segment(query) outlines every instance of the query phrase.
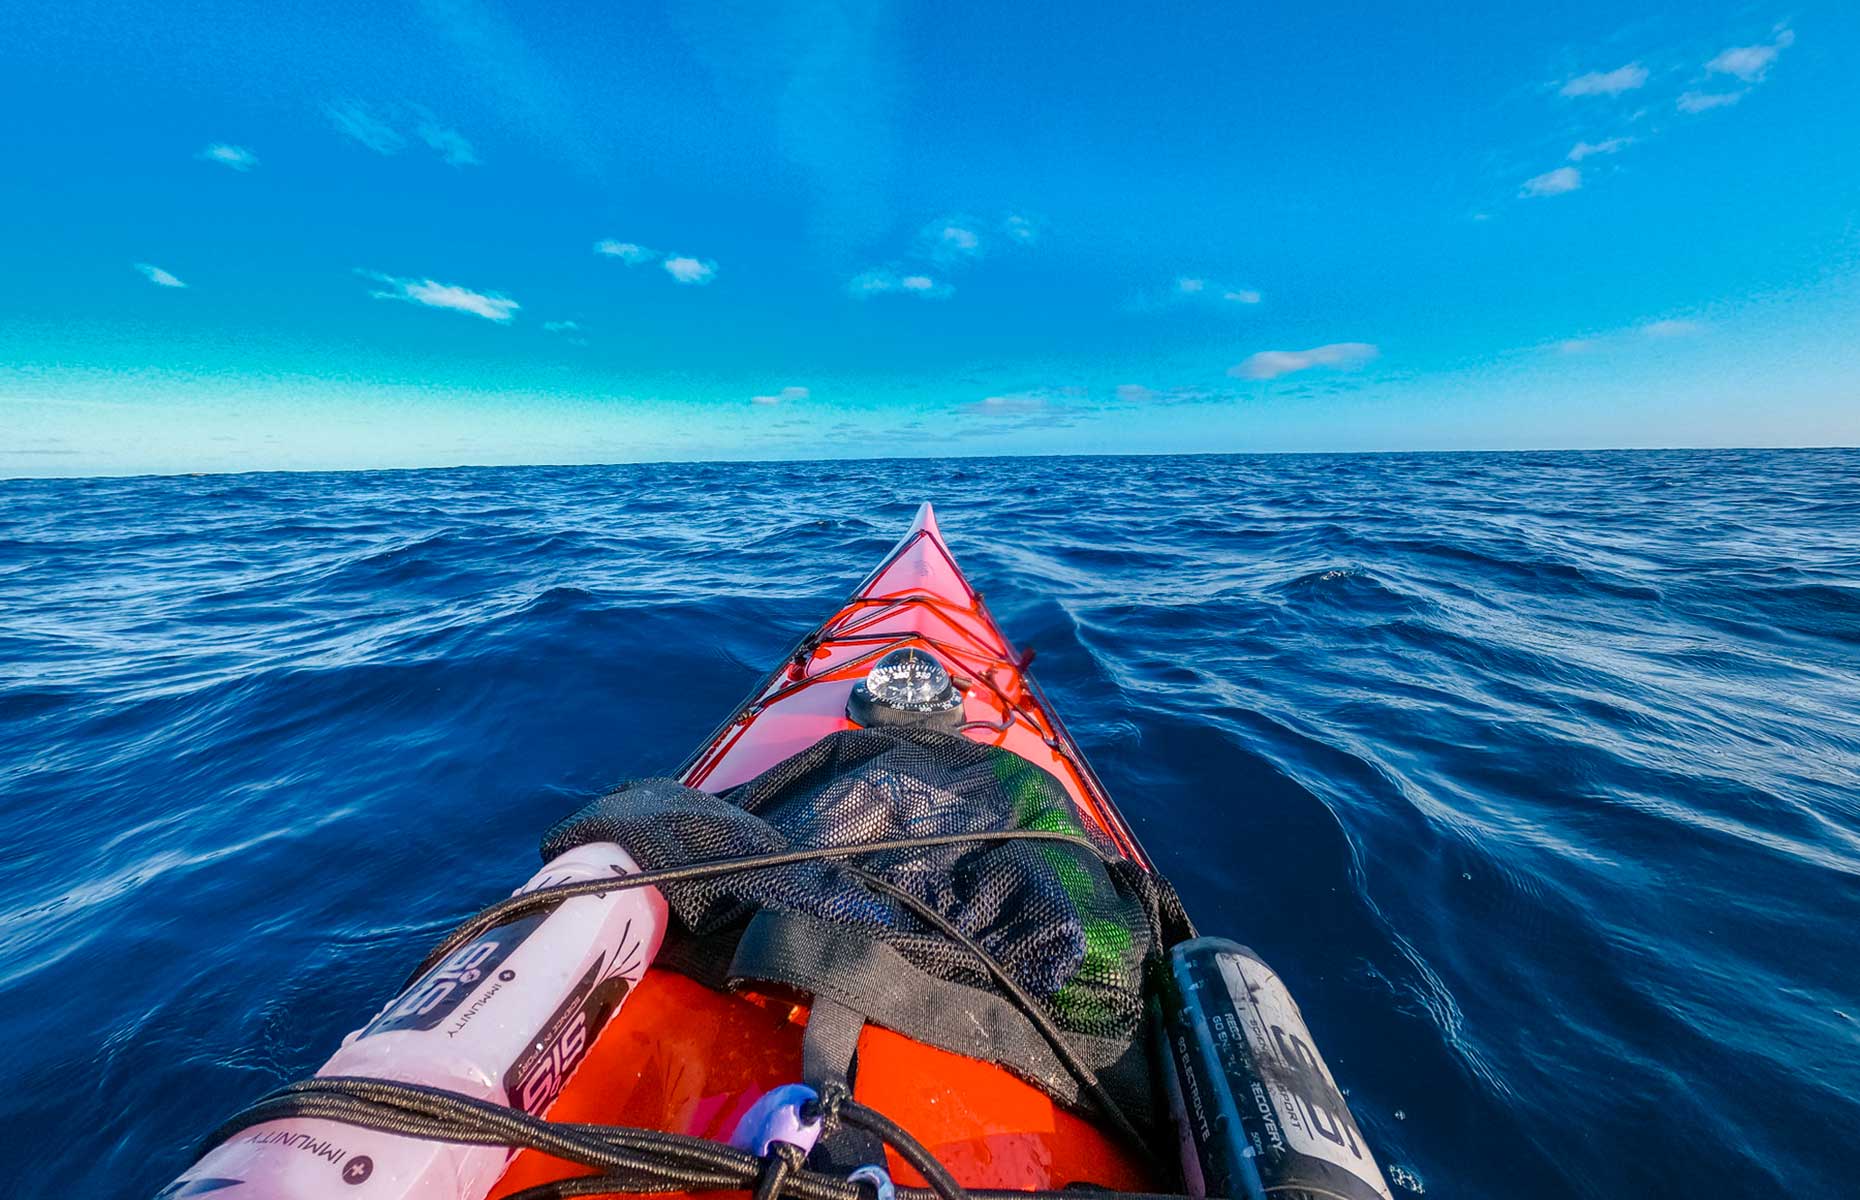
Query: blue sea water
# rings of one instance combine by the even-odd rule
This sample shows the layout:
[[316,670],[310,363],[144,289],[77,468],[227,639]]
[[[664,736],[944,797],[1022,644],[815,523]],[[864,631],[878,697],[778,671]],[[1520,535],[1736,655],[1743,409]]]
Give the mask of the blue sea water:
[[1174,879],[1202,928],[1250,943],[1283,972],[1401,1197],[1853,1196],[1860,1096],[1860,451],[1048,459],[612,467],[0,482],[0,1176],[12,1197],[148,1196],[181,1170],[198,1135],[259,1092],[311,1071],[453,921],[527,875],[543,828],[616,780],[671,769],[796,636],[828,613],[930,498],[956,553],[1013,638],[1038,650],[1037,673],[1159,866]]

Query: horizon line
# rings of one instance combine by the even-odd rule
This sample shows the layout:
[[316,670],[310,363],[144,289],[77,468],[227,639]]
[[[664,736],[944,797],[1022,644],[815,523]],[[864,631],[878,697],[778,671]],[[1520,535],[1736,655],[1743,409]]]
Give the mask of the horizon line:
[[1755,452],[1792,453],[1860,450],[1860,444],[1795,444],[1791,445],[1633,446],[1501,448],[1468,447],[1423,449],[1205,451],[1140,451],[1096,454],[1060,453],[878,455],[749,459],[723,458],[694,459],[684,458],[641,459],[604,462],[477,463],[467,462],[415,466],[333,467],[260,467],[238,470],[127,471],[80,474],[0,475],[0,483],[39,481],[130,480],[236,477],[256,475],[327,475],[431,472],[590,469],[650,466],[751,466],[854,463],[1047,459],[1109,460],[1158,458],[1379,457],[1473,455],[1733,453]]

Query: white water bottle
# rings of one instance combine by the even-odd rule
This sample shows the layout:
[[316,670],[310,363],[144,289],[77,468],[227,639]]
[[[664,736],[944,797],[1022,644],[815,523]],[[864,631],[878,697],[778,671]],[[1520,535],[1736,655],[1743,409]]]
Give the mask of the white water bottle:
[[[489,930],[451,953],[381,1011],[367,1026],[351,1034],[316,1074],[367,1077],[433,1086],[539,1115],[657,954],[666,924],[666,904],[656,888],[641,887],[571,899]],[[239,1200],[482,1200],[510,1158],[506,1148],[426,1141],[319,1119],[289,1118],[247,1127],[220,1144],[159,1195],[157,1200],[207,1194]],[[515,894],[562,884],[637,873],[639,865],[615,842],[579,845],[551,861]]]

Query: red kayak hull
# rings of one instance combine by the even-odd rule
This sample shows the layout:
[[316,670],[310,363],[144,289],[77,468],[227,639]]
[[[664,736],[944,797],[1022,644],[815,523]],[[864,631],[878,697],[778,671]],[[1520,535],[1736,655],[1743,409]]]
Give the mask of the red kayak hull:
[[[1052,772],[1088,818],[1129,858],[1148,866],[1136,840],[1028,672],[1028,658],[1013,649],[945,546],[932,509],[925,504],[906,535],[838,612],[801,641],[687,762],[680,775],[690,785],[715,792],[745,781],[833,732],[854,727],[844,714],[851,689],[885,653],[912,644],[934,653],[964,690],[964,736],[1002,747]],[[807,997],[716,993],[672,972],[652,969],[601,1034],[547,1115],[556,1120],[606,1122],[726,1139],[741,1114],[767,1089],[799,1079]],[[859,1040],[855,1097],[912,1131],[969,1188],[1050,1189],[1084,1181],[1122,1190],[1150,1190],[1156,1182],[1147,1166],[1125,1146],[1000,1067],[928,1046],[869,1025]],[[584,1171],[534,1151],[518,1153],[493,1197]],[[919,1176],[894,1156],[889,1168],[899,1183],[922,1184]]]

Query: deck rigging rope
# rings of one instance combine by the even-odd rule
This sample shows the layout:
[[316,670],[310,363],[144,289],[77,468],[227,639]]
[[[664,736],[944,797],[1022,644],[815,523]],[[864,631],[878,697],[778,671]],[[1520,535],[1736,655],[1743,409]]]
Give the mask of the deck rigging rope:
[[[857,1183],[806,1169],[788,1151],[766,1159],[721,1143],[663,1131],[550,1121],[507,1107],[431,1087],[360,1077],[333,1076],[308,1079],[276,1090],[226,1121],[202,1144],[201,1155],[251,1125],[291,1117],[323,1119],[411,1137],[472,1144],[528,1147],[601,1172],[527,1188],[507,1200],[545,1200],[581,1196],[716,1190],[751,1191],[757,1200],[866,1200]],[[573,898],[812,861],[967,843],[1027,841],[1067,842],[1105,858],[1105,852],[1082,835],[1048,830],[994,830],[801,849],[715,860],[545,888],[500,900],[464,921],[432,950],[409,980],[409,986],[454,950],[494,927]],[[1090,1068],[1080,1062],[1050,1018],[1001,963],[929,904],[861,868],[849,870],[865,885],[895,898],[922,920],[972,953],[1032,1023],[1106,1120],[1138,1150],[1145,1149],[1142,1137]],[[973,1200],[1012,1195],[1020,1200],[1060,1200],[1076,1192],[967,1193],[932,1153],[900,1126],[835,1089],[823,1103],[824,1120],[863,1129],[893,1149],[931,1184],[928,1189],[897,1188],[900,1200]],[[1129,1200],[1139,1197],[1105,1190],[1097,1194]]]
[[[490,929],[529,914],[548,909],[566,899],[660,884],[676,883],[811,861],[960,844],[1017,841],[1064,842],[1105,859],[1105,852],[1083,836],[1061,831],[1039,830],[989,830],[826,847],[815,847],[715,860],[540,889],[496,902],[465,921],[433,948],[403,986],[409,987],[454,951]],[[1058,1060],[1105,1119],[1134,1146],[1141,1147],[1144,1141],[1118,1103],[1110,1096],[1094,1071],[1081,1062],[1050,1017],[996,958],[923,900],[865,871],[854,867],[852,873],[865,885],[889,895],[974,956],[1049,1045]]]

